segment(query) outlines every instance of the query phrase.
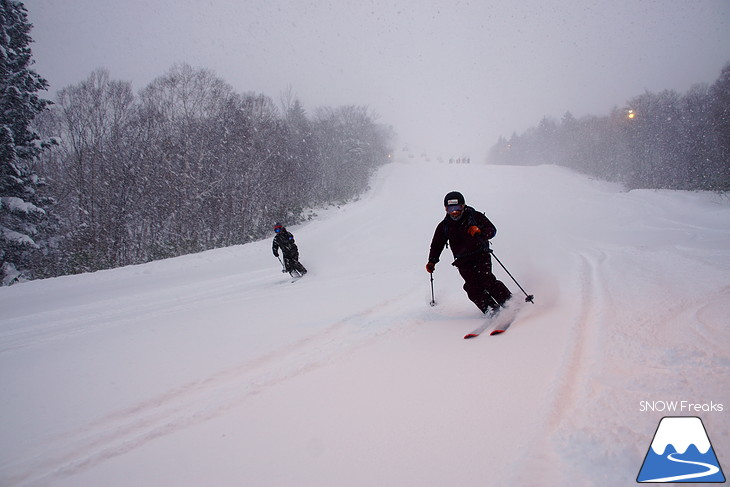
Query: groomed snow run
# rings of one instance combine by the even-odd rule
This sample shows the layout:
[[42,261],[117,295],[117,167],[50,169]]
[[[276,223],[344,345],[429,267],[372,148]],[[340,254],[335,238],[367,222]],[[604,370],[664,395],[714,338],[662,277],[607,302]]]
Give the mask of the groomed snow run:
[[[551,166],[525,167],[437,164],[412,161],[390,163],[377,173],[370,191],[357,202],[323,211],[307,224],[291,226],[309,274],[293,284],[271,252],[271,240],[103,272],[36,281],[0,289],[0,485],[9,487],[392,486],[632,486],[662,416],[701,416],[721,465],[730,466],[730,203],[725,195],[701,192],[629,190]],[[462,336],[482,323],[478,309],[468,301],[448,249],[434,272],[435,307],[425,266],[430,239],[443,213],[442,198],[450,189],[463,192],[468,203],[489,216],[499,229],[492,242],[495,253],[536,302],[524,303],[518,288],[495,262],[495,273],[514,291],[518,318],[506,334],[466,340]],[[656,410],[672,400],[683,410]]]

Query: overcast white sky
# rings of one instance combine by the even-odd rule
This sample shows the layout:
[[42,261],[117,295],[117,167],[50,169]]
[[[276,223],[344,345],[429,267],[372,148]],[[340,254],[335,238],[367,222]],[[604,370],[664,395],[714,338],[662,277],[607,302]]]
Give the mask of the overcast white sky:
[[558,0],[439,0],[24,0],[33,28],[35,70],[50,82],[50,98],[63,87],[83,81],[95,68],[106,67],[114,79],[131,81],[136,91],[180,62],[209,69],[240,92],[253,91],[271,96],[277,103],[289,85],[311,114],[318,106],[365,105],[380,116],[380,121],[393,126],[401,139],[398,146],[444,158],[466,155],[481,161],[500,135],[508,136],[536,125],[544,115],[559,119],[567,110],[577,117],[589,114],[602,115],[647,90],[654,92],[672,88],[682,93],[698,82],[713,83],[730,57],[730,0]]

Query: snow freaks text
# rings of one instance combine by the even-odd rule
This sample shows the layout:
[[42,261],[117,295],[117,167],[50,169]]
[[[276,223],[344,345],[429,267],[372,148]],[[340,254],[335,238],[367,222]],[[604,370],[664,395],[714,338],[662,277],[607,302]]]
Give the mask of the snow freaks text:
[[724,408],[723,404],[711,402],[707,403],[697,403],[690,401],[683,400],[679,401],[667,401],[663,400],[653,401],[645,401],[641,400],[639,404],[639,412],[659,412],[682,413],[717,412],[723,412]]

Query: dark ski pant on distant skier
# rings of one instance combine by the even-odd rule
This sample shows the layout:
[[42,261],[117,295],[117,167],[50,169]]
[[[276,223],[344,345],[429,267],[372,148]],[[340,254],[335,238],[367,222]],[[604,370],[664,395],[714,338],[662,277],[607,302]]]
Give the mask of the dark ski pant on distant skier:
[[297,250],[287,252],[283,252],[283,256],[284,266],[287,272],[292,273],[290,272],[297,271],[300,275],[304,275],[307,271],[305,267],[298,261],[299,255]]
[[501,306],[511,297],[511,293],[504,283],[496,279],[492,272],[491,256],[487,253],[480,253],[464,259],[459,259],[454,263],[465,282],[463,288],[466,292],[469,298],[482,312],[486,312],[490,308],[495,308]]

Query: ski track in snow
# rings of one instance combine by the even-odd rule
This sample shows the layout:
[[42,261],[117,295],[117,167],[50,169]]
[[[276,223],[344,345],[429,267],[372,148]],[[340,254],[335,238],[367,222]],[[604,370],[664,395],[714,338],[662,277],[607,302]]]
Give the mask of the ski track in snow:
[[[209,283],[208,290],[201,289],[194,283],[183,285],[176,289],[155,293],[153,297],[148,293],[144,294],[144,300],[140,302],[141,294],[123,298],[110,297],[106,299],[62,309],[60,317],[58,310],[25,315],[19,318],[6,320],[7,329],[0,330],[0,353],[41,345],[48,342],[70,338],[75,335],[101,332],[110,327],[122,326],[128,323],[137,321],[141,314],[151,318],[179,311],[194,309],[204,304],[210,306],[230,301],[234,291],[244,292],[240,283],[228,278]],[[260,280],[249,281],[255,286],[259,282],[265,282],[270,275],[270,270],[265,278],[262,272]],[[38,324],[34,325],[23,325],[29,321]],[[196,289],[193,294],[188,289]],[[181,298],[182,293],[186,298]]]
[[588,336],[592,329],[588,324],[591,312],[595,312],[596,305],[593,301],[596,294],[595,289],[597,282],[596,261],[580,254],[578,267],[580,287],[578,301],[579,305],[571,319],[569,347],[566,351],[566,359],[557,374],[556,387],[552,395],[556,402],[552,407],[547,426],[551,429],[557,428],[565,411],[570,409],[575,404],[580,374],[585,371],[584,363],[588,352],[587,348]]
[[518,471],[512,481],[511,485],[529,485],[536,478],[541,478],[545,485],[560,485],[562,479],[554,478],[550,476],[556,464],[560,463],[561,459],[553,444],[553,436],[559,431],[564,420],[570,411],[574,411],[578,405],[580,389],[585,378],[586,370],[585,366],[593,331],[590,324],[591,313],[596,311],[595,295],[597,283],[597,264],[603,256],[594,257],[581,253],[569,256],[576,261],[578,293],[574,302],[579,303],[571,309],[570,313],[564,313],[560,317],[566,327],[563,355],[563,359],[555,373],[553,382],[544,398],[545,403],[542,419],[535,424],[536,437],[541,439],[534,442],[528,450],[523,453],[521,463],[529,466]]
[[215,375],[178,387],[139,403],[111,412],[79,429],[67,432],[47,442],[32,461],[23,465],[2,465],[21,472],[7,479],[11,485],[31,487],[45,485],[53,478],[67,477],[140,447],[150,441],[222,415],[254,396],[278,384],[326,365],[336,359],[370,343],[382,331],[364,332],[365,328],[396,303],[405,298],[403,293],[385,302],[337,322],[314,334],[230,369],[218,371]]

